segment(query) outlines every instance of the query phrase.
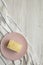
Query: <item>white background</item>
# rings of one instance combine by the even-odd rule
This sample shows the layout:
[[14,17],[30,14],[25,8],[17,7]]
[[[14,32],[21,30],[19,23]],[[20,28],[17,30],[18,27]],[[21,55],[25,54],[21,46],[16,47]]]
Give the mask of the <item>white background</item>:
[[5,1],[7,5],[8,12],[15,21],[19,26],[22,30],[24,32],[22,33],[26,33],[24,34],[28,37],[27,38],[30,42],[30,43],[35,51],[39,59],[40,64],[43,65],[43,0],[5,0]]

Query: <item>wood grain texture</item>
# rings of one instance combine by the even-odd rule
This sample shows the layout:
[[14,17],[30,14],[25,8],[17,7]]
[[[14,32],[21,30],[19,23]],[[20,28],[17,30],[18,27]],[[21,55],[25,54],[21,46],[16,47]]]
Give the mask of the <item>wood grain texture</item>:
[[37,54],[38,58],[40,64],[43,65],[43,0],[5,0],[5,1],[7,5],[8,12],[19,26],[22,30],[23,34],[24,32],[25,34],[26,35],[28,40],[29,40],[31,45],[32,45],[33,48],[35,53]]

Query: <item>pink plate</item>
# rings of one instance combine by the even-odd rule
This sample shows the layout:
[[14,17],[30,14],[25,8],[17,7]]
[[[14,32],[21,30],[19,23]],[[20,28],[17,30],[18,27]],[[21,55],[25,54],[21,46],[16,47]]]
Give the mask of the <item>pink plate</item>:
[[[14,32],[10,33],[9,33],[5,35],[1,42],[1,51],[4,57],[10,60],[17,60],[21,58],[21,57],[25,55],[27,48],[27,42],[25,38],[24,39],[24,35],[23,37],[20,33]],[[21,51],[18,53],[7,48],[7,43],[8,45],[9,40],[13,40],[18,42],[23,45]]]

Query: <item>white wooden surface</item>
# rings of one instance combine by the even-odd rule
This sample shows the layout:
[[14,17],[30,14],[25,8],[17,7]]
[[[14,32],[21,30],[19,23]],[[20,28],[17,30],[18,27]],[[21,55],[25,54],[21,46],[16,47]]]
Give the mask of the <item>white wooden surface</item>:
[[43,65],[43,0],[5,0],[5,1],[7,5],[8,12],[19,26],[22,30],[23,32],[24,34],[25,32],[25,36],[26,35],[28,40],[29,40],[31,45],[32,45],[33,48],[35,53],[37,54],[40,64],[41,65]]

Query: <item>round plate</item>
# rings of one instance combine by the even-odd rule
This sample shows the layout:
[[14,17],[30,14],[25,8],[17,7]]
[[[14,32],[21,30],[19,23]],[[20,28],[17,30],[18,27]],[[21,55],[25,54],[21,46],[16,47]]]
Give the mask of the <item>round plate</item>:
[[[19,59],[23,56],[24,56],[27,50],[27,42],[25,38],[24,39],[24,35],[23,37],[20,33],[14,32],[10,32],[12,33],[7,33],[4,37],[1,42],[1,51],[4,57],[10,60],[15,60]],[[7,48],[7,43],[8,45],[9,40],[13,40],[20,43],[21,45],[22,43],[22,48],[20,52],[18,53]]]

